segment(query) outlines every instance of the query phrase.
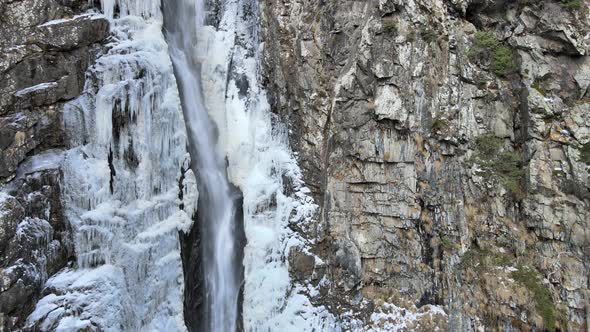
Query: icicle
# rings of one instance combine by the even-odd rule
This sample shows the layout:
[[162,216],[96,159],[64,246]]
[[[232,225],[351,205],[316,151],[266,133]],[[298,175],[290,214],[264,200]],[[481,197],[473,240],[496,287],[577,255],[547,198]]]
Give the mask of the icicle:
[[[48,330],[56,326],[68,330],[92,325],[106,331],[186,331],[183,320],[183,283],[178,231],[190,229],[195,208],[194,203],[188,211],[179,209],[178,195],[180,174],[187,160],[185,127],[167,46],[161,32],[160,1],[114,0],[101,0],[105,15],[111,19],[112,44],[88,72],[84,94],[64,107],[64,120],[71,149],[66,152],[63,164],[63,191],[65,212],[73,228],[77,260],[76,269],[63,271],[48,281],[47,286],[57,290],[41,300],[28,320],[29,325],[38,324]],[[184,196],[197,200],[194,174],[188,171],[183,183]]]

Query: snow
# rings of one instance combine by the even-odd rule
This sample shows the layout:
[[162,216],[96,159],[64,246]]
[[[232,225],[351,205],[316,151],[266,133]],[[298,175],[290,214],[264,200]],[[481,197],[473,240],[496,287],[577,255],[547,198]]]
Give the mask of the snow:
[[80,19],[89,19],[93,20],[102,18],[106,17],[104,15],[96,13],[87,13],[78,15],[75,16],[70,18],[66,18],[51,20],[37,26],[40,27],[44,27],[61,24],[69,22]]
[[4,50],[8,53],[9,52],[11,52],[16,51],[22,49],[26,48],[25,47],[25,45],[16,45],[11,47],[10,47]]
[[[415,307],[410,310],[393,305],[394,304],[385,303],[380,307],[375,309],[379,311],[372,313],[370,325],[365,328],[365,331],[370,332],[391,332],[405,330],[408,328],[408,323],[417,321],[425,316],[432,316],[439,315],[443,317],[447,316],[445,312],[440,307],[429,305],[424,307],[419,310]],[[430,320],[430,318],[426,318],[426,320]],[[418,328],[415,325],[414,328]]]
[[10,199],[12,198],[12,196],[2,191],[0,191],[0,206],[6,202]]
[[82,330],[86,328],[90,329],[92,326],[91,321],[87,319],[81,319],[68,316],[61,320],[55,331],[58,332],[74,331],[78,331]]
[[42,83],[29,87],[20,90],[15,93],[15,96],[20,97],[21,97],[32,92],[33,92],[50,89],[55,88],[59,85],[58,84],[57,82],[44,82],[46,83]]

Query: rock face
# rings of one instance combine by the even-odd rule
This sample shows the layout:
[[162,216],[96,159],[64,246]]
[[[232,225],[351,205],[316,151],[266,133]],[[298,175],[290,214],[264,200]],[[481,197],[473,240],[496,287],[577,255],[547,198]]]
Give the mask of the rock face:
[[63,157],[59,149],[64,148],[64,132],[61,113],[63,103],[80,95],[84,85],[86,69],[92,64],[98,50],[98,46],[108,35],[108,23],[106,19],[93,15],[74,16],[88,9],[88,1],[23,0],[25,1],[0,1],[0,142],[0,330],[14,330],[22,326],[40,296],[45,280],[73,261],[74,249],[70,225],[65,219],[61,198],[61,173],[58,166]]
[[[306,279],[321,289],[312,299],[345,320],[360,320],[368,327],[371,312],[384,312],[390,303],[413,311],[428,304],[442,306],[448,316],[435,315],[426,326],[468,331],[485,328],[516,330],[587,330],[588,298],[590,198],[589,165],[589,110],[588,3],[584,1],[446,1],[398,0],[352,1],[263,1],[262,17],[266,79],[273,109],[289,126],[291,146],[297,151],[306,182],[321,208],[315,227],[303,235],[315,242],[314,251],[326,264],[320,266],[295,251],[289,259],[292,279]],[[321,283],[323,275],[332,283]]]
[[41,150],[63,146],[63,135],[60,135],[60,116],[57,108],[60,102],[72,99],[81,93],[84,83],[86,69],[92,62],[95,57],[96,49],[95,43],[102,41],[108,35],[108,23],[105,18],[88,15],[70,17],[81,10],[85,3],[73,3],[69,6],[64,6],[56,1],[19,1],[1,4],[2,15],[9,20],[0,22],[0,34],[4,37],[0,43],[2,54],[0,65],[2,80],[0,84],[0,126],[2,131],[0,165],[0,181],[10,180],[14,175],[16,168],[33,149]]
[[33,308],[40,294],[43,285],[47,278],[55,273],[70,262],[73,255],[73,247],[70,227],[65,221],[60,196],[59,172],[55,170],[27,174],[24,178],[13,181],[20,189],[9,194],[4,193],[0,194],[1,223],[2,277],[0,299],[0,310],[3,314],[2,327],[7,330],[12,330],[21,325]]

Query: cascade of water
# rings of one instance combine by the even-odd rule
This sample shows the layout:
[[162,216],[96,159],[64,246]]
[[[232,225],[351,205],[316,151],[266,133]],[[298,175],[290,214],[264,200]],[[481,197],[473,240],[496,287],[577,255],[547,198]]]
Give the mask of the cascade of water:
[[225,162],[217,148],[217,133],[204,105],[201,84],[200,62],[197,55],[197,42],[199,30],[204,26],[205,10],[204,0],[176,0],[165,4],[164,10],[165,22],[165,35],[167,40],[181,95],[181,100],[191,144],[191,155],[194,161],[192,167],[199,177],[201,235],[203,268],[205,275],[205,329],[212,332],[219,331],[228,332],[235,331],[237,326],[239,287],[240,289],[239,268],[236,263],[237,252],[236,239],[236,224],[234,200],[230,186],[227,179]]

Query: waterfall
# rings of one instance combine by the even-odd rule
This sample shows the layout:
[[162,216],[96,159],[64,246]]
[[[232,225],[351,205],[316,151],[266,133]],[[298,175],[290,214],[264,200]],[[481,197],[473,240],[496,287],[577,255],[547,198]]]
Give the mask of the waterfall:
[[[294,247],[311,254],[305,239],[291,229],[291,225],[303,230],[310,226],[317,210],[302,179],[302,174],[288,141],[287,129],[278,117],[272,113],[261,78],[263,42],[260,38],[260,15],[262,3],[257,0],[207,0],[211,13],[202,12],[198,27],[197,40],[194,57],[197,61],[204,104],[219,131],[217,146],[228,160],[227,172],[230,182],[241,190],[243,197],[243,225],[247,243],[243,250],[243,260],[235,264],[244,269],[243,297],[240,321],[244,331],[339,331],[334,326],[334,319],[325,307],[313,305],[309,299],[310,294],[318,294],[314,285],[298,283],[289,276],[289,254]],[[167,21],[167,6],[174,1],[164,3],[165,21],[183,25],[183,29],[194,29],[177,12]],[[206,205],[199,204],[199,212],[208,209]],[[199,26],[206,17],[205,27]],[[177,67],[177,81],[180,81]],[[192,13],[185,8],[184,13]]]
[[[289,275],[289,253],[293,247],[311,254],[305,240],[289,227],[306,229],[317,211],[287,140],[287,130],[271,112],[260,76],[262,43],[259,39],[258,0],[216,0],[215,26],[207,25],[204,0],[101,0],[102,10],[111,22],[112,37],[94,66],[88,70],[84,94],[64,106],[64,118],[69,150],[65,152],[63,193],[67,217],[75,232],[77,264],[56,274],[45,285],[51,292],[41,299],[28,319],[29,326],[44,330],[63,330],[98,329],[106,331],[290,331],[333,330],[334,319],[325,307],[313,305],[309,298],[318,293],[314,286],[293,281]],[[198,226],[192,224],[196,213]],[[187,266],[186,257],[195,265]]]
[[164,3],[165,33],[181,96],[181,101],[191,145],[190,151],[193,162],[192,167],[198,178],[200,197],[199,222],[202,250],[201,256],[204,273],[204,294],[205,298],[204,321],[204,329],[213,332],[236,331],[238,316],[238,301],[240,285],[241,262],[237,259],[241,250],[237,245],[236,234],[238,229],[234,203],[237,197],[233,194],[227,179],[225,161],[221,154],[217,141],[218,132],[214,123],[209,116],[202,97],[200,60],[198,48],[203,47],[198,41],[199,32],[204,27],[205,5],[203,0],[177,0]]

